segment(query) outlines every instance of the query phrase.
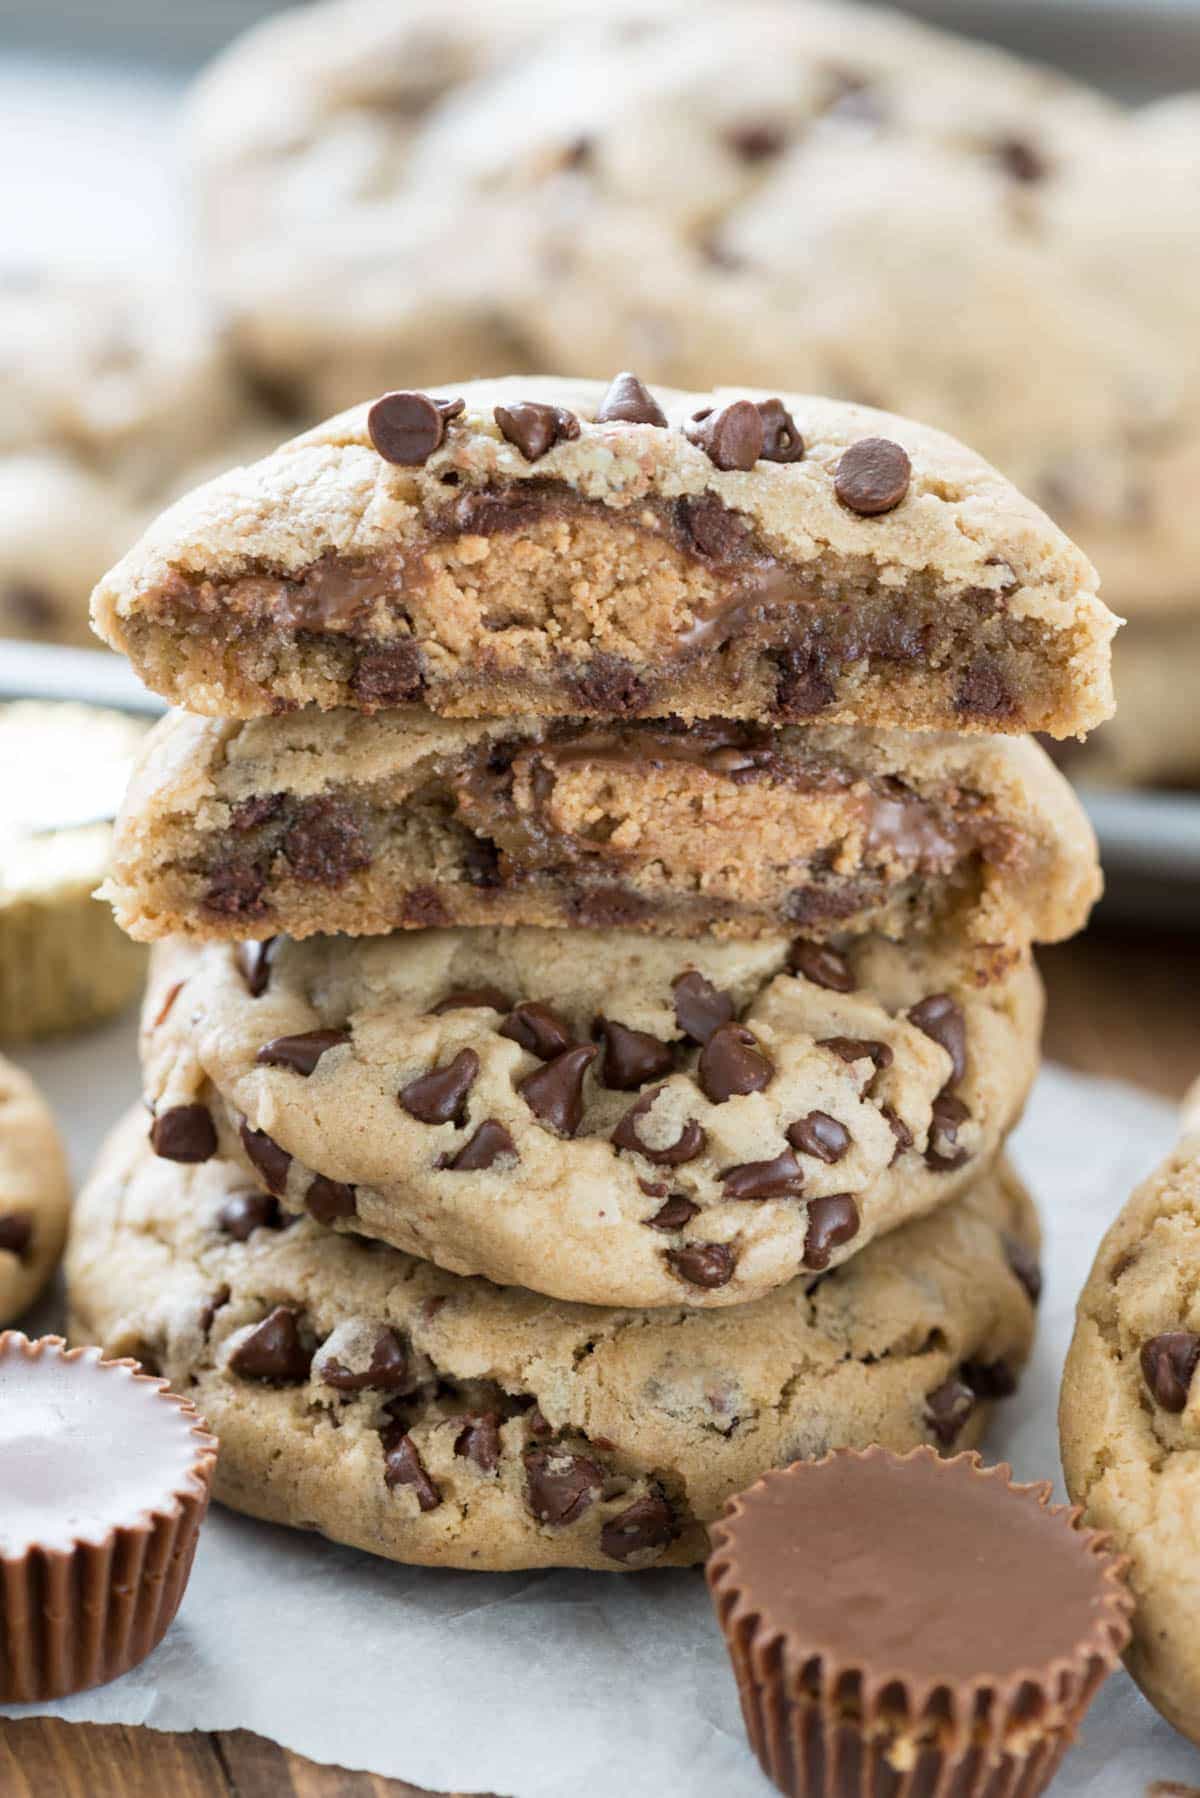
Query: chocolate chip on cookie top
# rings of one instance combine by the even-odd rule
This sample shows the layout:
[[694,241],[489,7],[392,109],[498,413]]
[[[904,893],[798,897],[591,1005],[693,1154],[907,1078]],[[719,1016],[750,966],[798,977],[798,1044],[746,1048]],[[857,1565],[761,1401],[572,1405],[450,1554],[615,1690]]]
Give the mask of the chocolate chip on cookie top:
[[574,413],[563,407],[532,401],[519,401],[494,408],[495,421],[504,437],[518,449],[526,461],[532,462],[540,459],[559,443],[576,439],[580,436],[580,421]]
[[613,422],[644,424],[665,429],[668,424],[667,417],[647,387],[632,372],[624,371],[615,377],[596,411],[594,422],[598,424]]
[[894,510],[907,495],[912,471],[910,459],[902,446],[888,439],[867,438],[850,445],[842,454],[837,465],[834,484],[837,497],[848,509],[862,516],[878,516]]
[[783,402],[776,398],[761,402],[745,399],[733,401],[719,409],[708,407],[694,413],[684,429],[688,439],[702,449],[719,470],[749,472],[759,460],[783,463],[801,461],[805,453],[804,440]]
[[1186,1407],[1193,1378],[1200,1359],[1200,1335],[1180,1329],[1161,1333],[1143,1344],[1140,1353],[1140,1361],[1145,1384],[1158,1406],[1169,1412],[1182,1413]]
[[370,408],[367,415],[367,429],[371,442],[384,460],[400,466],[421,466],[443,442],[447,423],[463,412],[465,403],[463,399],[436,399],[421,392],[395,391],[382,396]]

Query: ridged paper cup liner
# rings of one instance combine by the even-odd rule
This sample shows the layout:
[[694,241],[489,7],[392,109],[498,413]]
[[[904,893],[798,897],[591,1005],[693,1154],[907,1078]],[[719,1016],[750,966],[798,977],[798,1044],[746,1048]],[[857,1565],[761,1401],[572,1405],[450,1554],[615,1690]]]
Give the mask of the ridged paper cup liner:
[[[190,1402],[168,1391],[166,1381],[143,1374],[134,1360],[104,1360],[96,1348],[67,1349],[60,1337],[32,1341],[16,1331],[0,1332],[0,1377],[13,1358],[75,1370],[80,1381],[125,1380],[163,1407],[163,1440],[169,1447],[172,1428],[181,1439],[172,1450],[183,1472],[169,1486],[148,1492],[144,1504],[130,1506],[129,1522],[104,1521],[93,1531],[82,1523],[61,1540],[47,1522],[47,1539],[7,1547],[2,1513],[5,1474],[0,1469],[0,1703],[29,1703],[50,1700],[111,1681],[141,1662],[160,1642],[176,1614],[190,1574],[200,1527],[208,1507],[218,1448]],[[130,1424],[157,1428],[156,1412],[130,1406]],[[95,1468],[97,1493],[102,1493],[105,1469]],[[110,1452],[120,1458],[122,1441],[114,1434]],[[9,1445],[8,1452],[18,1456],[21,1445]]]
[[[839,1451],[822,1460],[772,1472],[731,1502],[713,1530],[708,1582],[732,1660],[748,1735],[765,1774],[793,1798],[1035,1798],[1052,1778],[1089,1705],[1128,1642],[1133,1601],[1124,1579],[1127,1563],[1109,1550],[1107,1537],[1079,1526],[1080,1509],[1050,1504],[1051,1485],[1014,1485],[1008,1465],[986,1468],[976,1453],[945,1460],[926,1446],[900,1457],[878,1448]],[[837,1553],[820,1539],[820,1507],[857,1486],[868,1512],[878,1492],[880,1529],[857,1537],[872,1568],[891,1553],[885,1522],[889,1499],[920,1498],[929,1533],[912,1558],[896,1553],[895,1575],[864,1591],[862,1568],[847,1578],[844,1629],[838,1626],[836,1605],[798,1602],[785,1577],[770,1581],[770,1554],[762,1545],[767,1519],[793,1527],[797,1558]],[[985,1666],[997,1610],[1013,1597],[1011,1549],[1018,1538],[1024,1551],[1044,1557],[1044,1605],[1029,1606],[1031,1656],[1027,1664]],[[935,1586],[944,1567],[944,1604],[933,1624],[903,1634],[905,1607],[919,1614],[929,1587],[920,1585],[922,1548]],[[947,1519],[969,1522],[977,1509],[981,1540],[996,1554],[957,1555]],[[884,1635],[895,1625],[897,1646],[875,1659],[858,1640],[873,1618]],[[1015,1613],[1009,1617],[1010,1637],[1020,1634]],[[960,1671],[974,1656],[983,1670]],[[792,1552],[785,1533],[779,1559]]]

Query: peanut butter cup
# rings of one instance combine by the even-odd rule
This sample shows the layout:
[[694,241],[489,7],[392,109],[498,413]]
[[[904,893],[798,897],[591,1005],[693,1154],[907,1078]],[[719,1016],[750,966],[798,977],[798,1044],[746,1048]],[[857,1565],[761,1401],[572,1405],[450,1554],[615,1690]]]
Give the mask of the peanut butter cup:
[[41,1702],[108,1682],[138,1664],[158,1645],[173,1619],[185,1590],[212,1483],[218,1447],[190,1403],[167,1391],[166,1382],[141,1373],[137,1362],[103,1360],[99,1348],[68,1349],[57,1336],[33,1341],[13,1331],[0,1333],[0,1703]]
[[847,1450],[771,1473],[730,1502],[714,1530],[708,1580],[735,1669],[746,1727],[762,1768],[781,1790],[798,1798],[856,1798],[860,1794],[1036,1797],[1048,1785],[1091,1700],[1129,1640],[1132,1599],[1107,1537],[1079,1527],[1079,1510],[1050,1504],[1050,1485],[1014,1485],[1007,1465],[986,1468],[974,1453],[945,1460],[923,1446],[901,1457],[882,1449]]

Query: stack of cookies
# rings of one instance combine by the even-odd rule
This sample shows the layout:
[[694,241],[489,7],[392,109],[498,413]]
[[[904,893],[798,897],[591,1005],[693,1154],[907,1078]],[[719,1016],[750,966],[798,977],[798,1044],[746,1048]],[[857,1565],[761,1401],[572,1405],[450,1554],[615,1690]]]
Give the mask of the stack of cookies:
[[77,1210],[70,1264],[75,1335],[139,1357],[193,1396],[224,1442],[216,1490],[233,1506],[415,1563],[618,1568],[698,1560],[723,1499],[769,1467],[845,1445],[969,1447],[1028,1355],[1038,1286],[1036,1217],[1002,1155],[1036,1070],[1042,998],[1030,946],[1078,930],[1099,887],[1093,840],[1071,792],[1027,733],[1081,734],[1108,714],[1111,619],[1085,556],[987,464],[938,432],[848,403],[747,393],[668,393],[621,374],[610,384],[525,379],[382,397],[205,486],[170,510],[96,590],[96,627],[179,712],[155,728],[120,819],[107,894],[130,935],[158,942],[142,1041],[148,1107],[117,1130]]

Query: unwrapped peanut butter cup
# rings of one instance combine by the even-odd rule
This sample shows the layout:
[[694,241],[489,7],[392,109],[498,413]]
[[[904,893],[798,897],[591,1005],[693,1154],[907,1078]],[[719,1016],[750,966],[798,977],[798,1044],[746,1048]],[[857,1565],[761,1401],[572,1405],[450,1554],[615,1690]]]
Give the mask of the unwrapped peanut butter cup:
[[708,1581],[735,1669],[746,1727],[763,1769],[782,1791],[800,1798],[1036,1798],[1050,1781],[1086,1710],[1128,1642],[1132,1604],[1121,1561],[1100,1534],[1079,1527],[1079,1509],[1050,1505],[1050,1485],[1014,1486],[1008,1466],[985,1468],[974,1454],[944,1460],[926,1446],[901,1457],[880,1449],[846,1451],[770,1473],[730,1503],[713,1532]]
[[218,1446],[189,1403],[168,1392],[164,1381],[143,1375],[134,1361],[108,1361],[94,1348],[67,1349],[59,1337],[31,1340],[14,1331],[0,1333],[0,1703],[40,1702],[105,1683],[135,1666],[159,1643],[177,1612],[190,1572],[200,1526],[208,1505]]

